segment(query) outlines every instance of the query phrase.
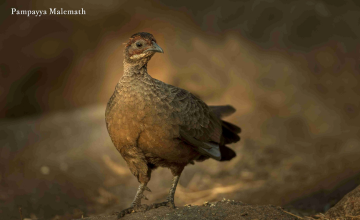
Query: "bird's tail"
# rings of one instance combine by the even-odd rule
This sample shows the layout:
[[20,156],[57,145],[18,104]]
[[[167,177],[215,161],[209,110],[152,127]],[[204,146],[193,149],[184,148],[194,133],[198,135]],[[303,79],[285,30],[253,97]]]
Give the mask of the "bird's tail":
[[210,111],[215,114],[218,118],[222,118],[230,115],[234,113],[236,110],[235,108],[229,105],[224,105],[226,106],[209,106]]
[[236,155],[235,151],[234,151],[230,148],[224,145],[219,147],[221,148],[220,149],[221,157],[220,161],[229,161],[236,156]]
[[238,142],[240,140],[240,136],[238,135],[241,131],[241,128],[228,122],[224,121],[222,121],[222,139],[221,143],[224,144],[229,144]]
[[[225,121],[221,120],[222,124],[222,139],[220,144],[223,145],[237,142],[241,139],[240,138],[238,134],[241,132],[241,128],[235,125]],[[225,105],[227,106],[209,106],[210,109],[212,113],[216,115],[220,119],[226,116],[233,114],[236,110],[236,109],[229,105]]]
[[[222,126],[222,137],[220,143],[219,149],[221,154],[221,160],[219,161],[228,161],[235,157],[236,155],[235,151],[228,147],[224,145],[238,142],[240,140],[240,136],[238,135],[241,131],[241,128],[235,125],[225,121],[221,120]],[[209,107],[213,114],[214,114],[220,119],[224,117],[228,116],[232,114],[236,111],[236,109],[229,105],[225,105],[227,106],[209,106]]]

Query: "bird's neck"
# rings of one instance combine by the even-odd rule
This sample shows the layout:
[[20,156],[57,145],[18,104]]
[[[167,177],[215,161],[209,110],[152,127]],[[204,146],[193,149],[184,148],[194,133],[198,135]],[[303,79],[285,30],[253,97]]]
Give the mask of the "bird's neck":
[[142,75],[148,74],[147,71],[147,62],[142,62],[132,63],[124,62],[124,72],[123,76],[127,76]]
[[151,85],[153,82],[153,78],[148,74],[147,69],[147,63],[139,65],[135,65],[131,63],[128,63],[124,62],[124,71],[123,75],[120,79],[119,81],[119,85],[131,85],[136,84],[134,85],[146,83],[144,84],[146,85]]

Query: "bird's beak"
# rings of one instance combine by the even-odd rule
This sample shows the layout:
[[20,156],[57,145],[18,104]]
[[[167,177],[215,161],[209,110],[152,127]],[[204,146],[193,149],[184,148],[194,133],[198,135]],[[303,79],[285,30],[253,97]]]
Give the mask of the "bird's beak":
[[152,51],[157,52],[164,53],[163,49],[153,41],[152,42],[152,47],[151,47],[144,52],[148,51]]

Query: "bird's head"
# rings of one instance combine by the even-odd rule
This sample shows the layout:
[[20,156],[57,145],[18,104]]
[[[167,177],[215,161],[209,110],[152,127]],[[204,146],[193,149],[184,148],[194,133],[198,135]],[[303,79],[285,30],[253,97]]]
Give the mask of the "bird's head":
[[159,45],[157,45],[156,41],[152,34],[144,32],[140,32],[131,36],[128,42],[125,47],[124,53],[125,57],[125,62],[129,64],[140,65],[145,65],[151,58],[156,52],[164,53],[162,49]]

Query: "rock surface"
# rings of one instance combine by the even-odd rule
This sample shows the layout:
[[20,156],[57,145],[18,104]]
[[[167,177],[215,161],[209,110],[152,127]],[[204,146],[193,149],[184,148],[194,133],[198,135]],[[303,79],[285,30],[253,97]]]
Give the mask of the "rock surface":
[[358,186],[358,187],[349,193],[342,199],[332,208],[327,212],[326,213],[325,217],[330,219],[347,218],[360,219],[360,186]]

